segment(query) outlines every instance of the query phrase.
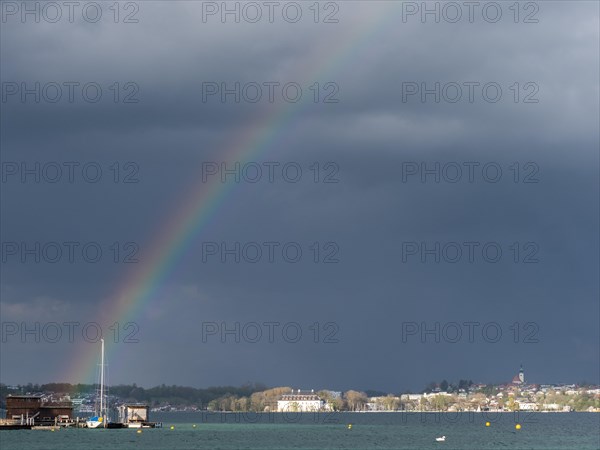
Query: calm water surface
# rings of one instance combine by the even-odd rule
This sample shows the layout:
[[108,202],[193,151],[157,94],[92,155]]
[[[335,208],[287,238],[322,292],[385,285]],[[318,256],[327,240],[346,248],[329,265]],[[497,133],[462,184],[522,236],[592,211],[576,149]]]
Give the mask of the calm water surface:
[[[34,449],[56,450],[71,449],[108,449],[112,450],[129,449],[224,449],[411,449],[454,449],[547,449],[600,450],[600,413],[521,414],[517,417],[510,413],[482,415],[477,414],[356,413],[306,414],[259,414],[154,413],[151,419],[165,423],[163,429],[146,429],[139,433],[132,429],[111,430],[64,429],[57,432],[34,430],[0,431],[0,446],[1,450]],[[435,436],[446,435],[446,442],[435,442]],[[515,430],[516,422],[521,423],[521,430]],[[486,421],[492,422],[489,427],[484,426]],[[353,429],[347,429],[350,422]]]

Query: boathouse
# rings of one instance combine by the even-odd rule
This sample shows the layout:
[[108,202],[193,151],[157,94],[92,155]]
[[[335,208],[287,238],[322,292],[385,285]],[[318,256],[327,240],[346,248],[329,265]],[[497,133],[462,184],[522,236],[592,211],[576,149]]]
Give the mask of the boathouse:
[[144,404],[132,403],[124,404],[118,406],[119,422],[124,424],[131,425],[147,423],[149,415],[148,413],[149,409],[148,405]]
[[33,424],[46,424],[71,421],[73,417],[73,404],[69,401],[53,401],[41,395],[8,395],[6,398],[6,419],[18,420],[24,423],[29,422]]

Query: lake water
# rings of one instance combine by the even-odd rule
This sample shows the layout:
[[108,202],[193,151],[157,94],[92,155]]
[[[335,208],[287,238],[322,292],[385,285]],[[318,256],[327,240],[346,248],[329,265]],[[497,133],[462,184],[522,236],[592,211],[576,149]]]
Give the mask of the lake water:
[[[0,431],[0,446],[1,450],[34,449],[54,450],[75,449],[93,450],[146,449],[176,450],[193,449],[403,449],[417,450],[422,449],[547,449],[600,450],[600,413],[522,413],[517,416],[511,413],[462,413],[458,414],[410,413],[327,413],[282,414],[152,413],[152,421],[163,421],[163,429],[144,429],[141,434],[132,429],[110,430],[65,429],[53,432],[46,430]],[[434,437],[446,435],[446,442],[436,442]],[[522,426],[520,430],[515,429],[516,422]]]

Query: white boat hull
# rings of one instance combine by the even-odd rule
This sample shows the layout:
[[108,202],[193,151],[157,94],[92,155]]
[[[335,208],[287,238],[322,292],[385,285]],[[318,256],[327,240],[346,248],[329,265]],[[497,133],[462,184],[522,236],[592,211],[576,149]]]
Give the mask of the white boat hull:
[[101,417],[93,417],[86,421],[86,424],[87,428],[99,428],[103,427],[104,423],[103,418]]

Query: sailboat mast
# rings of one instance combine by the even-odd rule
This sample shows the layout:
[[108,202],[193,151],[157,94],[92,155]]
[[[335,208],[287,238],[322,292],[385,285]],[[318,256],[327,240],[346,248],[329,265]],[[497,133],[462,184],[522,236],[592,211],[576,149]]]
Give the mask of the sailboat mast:
[[[105,339],[101,338],[101,362],[100,385],[100,417],[102,417],[104,422],[106,420],[104,417],[104,340]],[[104,423],[103,426],[107,426]]]

